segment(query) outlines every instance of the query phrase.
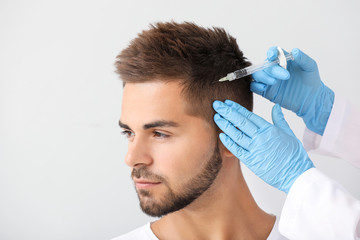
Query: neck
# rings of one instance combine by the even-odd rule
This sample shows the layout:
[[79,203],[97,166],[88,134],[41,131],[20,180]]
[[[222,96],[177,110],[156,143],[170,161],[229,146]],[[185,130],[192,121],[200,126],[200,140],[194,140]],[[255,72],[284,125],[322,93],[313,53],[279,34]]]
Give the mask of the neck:
[[223,162],[223,166],[212,186],[190,205],[183,209],[167,215],[151,225],[152,230],[159,239],[255,239],[267,239],[273,227],[276,218],[266,213],[258,207],[252,196],[244,179],[237,159],[228,159]]

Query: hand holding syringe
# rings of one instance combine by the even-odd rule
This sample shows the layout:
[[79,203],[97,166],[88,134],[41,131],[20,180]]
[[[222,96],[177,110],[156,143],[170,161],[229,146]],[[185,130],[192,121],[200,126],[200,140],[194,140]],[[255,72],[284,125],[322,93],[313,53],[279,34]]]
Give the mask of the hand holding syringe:
[[229,73],[224,77],[219,80],[219,82],[226,81],[232,81],[236,79],[240,79],[241,78],[252,74],[255,72],[268,68],[277,64],[278,64],[283,67],[286,68],[287,62],[289,60],[294,60],[292,53],[287,53],[285,54],[282,49],[278,47],[278,58],[272,61],[265,61],[264,63],[250,66],[233,72]]

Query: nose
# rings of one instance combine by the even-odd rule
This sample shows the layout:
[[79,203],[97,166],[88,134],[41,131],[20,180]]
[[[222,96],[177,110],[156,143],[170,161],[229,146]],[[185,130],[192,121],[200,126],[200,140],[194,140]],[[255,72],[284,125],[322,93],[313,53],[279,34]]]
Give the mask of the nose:
[[128,166],[133,168],[134,167],[138,167],[142,165],[151,165],[153,161],[152,157],[151,156],[149,147],[146,143],[145,141],[141,141],[141,139],[134,139],[134,141],[128,143],[128,151],[125,157],[125,161]]

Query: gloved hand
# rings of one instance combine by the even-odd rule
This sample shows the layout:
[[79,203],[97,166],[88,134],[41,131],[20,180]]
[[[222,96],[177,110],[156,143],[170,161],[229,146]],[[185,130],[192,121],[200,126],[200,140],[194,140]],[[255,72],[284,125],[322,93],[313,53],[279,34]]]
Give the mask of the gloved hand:
[[[330,115],[334,100],[334,92],[323,84],[320,78],[318,68],[315,61],[297,48],[291,50],[295,60],[288,62],[287,70],[277,65],[264,70],[256,72],[252,76],[255,81],[251,83],[251,90],[256,93],[281,106],[294,112],[303,119],[308,129],[318,134],[323,135],[328,119]],[[271,47],[267,53],[267,57],[270,61],[276,59],[278,54],[276,47]]]
[[227,99],[225,103],[218,101],[214,101],[213,106],[216,112],[214,118],[215,122],[223,132],[220,134],[220,138],[225,147],[227,148],[253,172],[267,183],[287,193],[297,178],[307,170],[314,167],[300,141],[297,139],[285,120],[280,107],[277,103],[273,108],[272,113],[273,125],[240,105]]

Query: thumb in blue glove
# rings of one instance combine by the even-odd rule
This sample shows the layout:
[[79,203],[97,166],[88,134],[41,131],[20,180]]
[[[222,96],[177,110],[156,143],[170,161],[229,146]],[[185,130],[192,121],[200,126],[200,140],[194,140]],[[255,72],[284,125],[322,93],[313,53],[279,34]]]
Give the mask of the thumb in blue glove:
[[213,107],[217,113],[214,115],[214,121],[223,132],[219,137],[225,147],[248,167],[253,172],[267,183],[286,193],[287,193],[297,178],[307,170],[314,167],[301,143],[295,136],[285,120],[279,105],[275,105],[272,111],[273,125],[240,105],[227,99],[225,103],[218,101],[213,102]]
[[[294,57],[294,61],[288,61],[288,69],[284,69],[277,65],[264,70],[256,72],[252,75],[255,81],[251,83],[251,90],[256,93],[281,106],[294,112],[299,116],[303,118],[307,128],[321,135],[323,135],[334,101],[334,92],[323,84],[321,80],[316,62],[311,58],[300,50],[296,48],[291,51]],[[276,47],[271,47],[267,53],[267,57],[270,61],[276,59],[278,54]]]

